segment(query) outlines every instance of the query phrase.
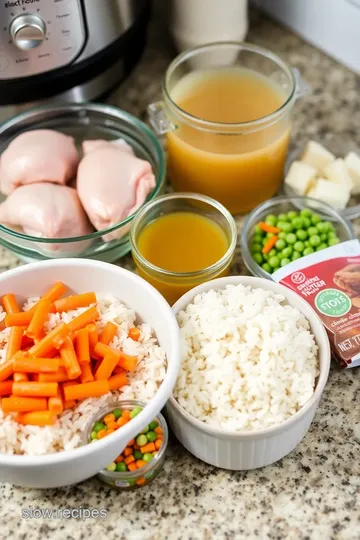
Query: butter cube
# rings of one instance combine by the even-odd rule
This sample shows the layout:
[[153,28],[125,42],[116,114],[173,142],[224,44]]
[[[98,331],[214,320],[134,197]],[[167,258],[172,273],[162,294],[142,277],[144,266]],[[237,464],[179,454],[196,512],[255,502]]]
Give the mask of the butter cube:
[[289,186],[296,194],[301,196],[305,195],[310,188],[316,176],[316,169],[304,163],[298,161],[294,161],[291,166],[285,179],[285,184]]
[[344,162],[347,169],[347,171],[351,178],[353,183],[352,190],[352,194],[360,194],[360,157],[354,152],[350,152],[345,158]]
[[319,178],[307,194],[308,196],[326,203],[333,207],[337,209],[344,209],[347,205],[349,201],[350,197],[350,189],[347,185],[338,183],[332,182],[324,178]]
[[321,145],[315,141],[309,141],[306,146],[305,150],[301,158],[301,162],[305,163],[315,168],[319,173],[328,165],[335,160],[335,156],[329,151]]
[[340,184],[345,186],[351,191],[353,187],[353,183],[352,179],[349,174],[347,168],[343,159],[337,159],[325,167],[323,171],[324,177],[334,183]]

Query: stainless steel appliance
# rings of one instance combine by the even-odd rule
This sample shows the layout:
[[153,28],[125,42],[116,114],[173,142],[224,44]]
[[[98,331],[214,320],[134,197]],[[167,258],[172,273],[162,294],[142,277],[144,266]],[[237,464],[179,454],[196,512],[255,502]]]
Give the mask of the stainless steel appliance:
[[26,103],[54,97],[79,102],[96,98],[105,93],[114,86],[130,72],[141,55],[145,44],[146,32],[150,9],[150,0],[0,0],[0,106]]

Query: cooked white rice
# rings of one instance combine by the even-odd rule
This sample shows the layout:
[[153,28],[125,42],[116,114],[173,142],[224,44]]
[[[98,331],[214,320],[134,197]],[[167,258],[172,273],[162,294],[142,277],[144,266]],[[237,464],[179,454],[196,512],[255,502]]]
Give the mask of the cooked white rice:
[[284,296],[269,291],[237,285],[229,286],[222,290],[212,290],[197,296],[177,317],[181,330],[181,368],[174,394],[179,403],[190,415],[212,426],[231,432],[257,430],[279,424],[296,413],[313,395],[318,370],[317,347],[308,322],[298,309],[286,304]]
[[[111,296],[103,296],[98,299],[97,305],[100,315],[97,325],[100,331],[109,320],[118,325],[118,331],[110,345],[138,358],[138,365],[136,371],[128,374],[129,385],[99,398],[90,398],[80,402],[74,409],[63,411],[55,425],[43,427],[33,426],[23,426],[14,421],[11,415],[4,415],[0,407],[0,453],[13,454],[41,455],[54,452],[73,449],[81,445],[85,426],[98,410],[116,397],[123,399],[135,399],[147,402],[153,397],[164,379],[166,371],[166,355],[159,345],[151,327],[147,323],[136,325],[142,333],[138,342],[128,338],[128,330],[136,324],[136,314],[117,299]],[[46,325],[48,330],[52,329],[62,321],[68,322],[89,308],[80,308],[68,312],[51,314]],[[4,361],[10,328],[0,331],[0,364]],[[40,298],[30,298],[23,307],[24,310],[30,309]],[[1,309],[0,314],[0,321],[4,318],[5,314]]]

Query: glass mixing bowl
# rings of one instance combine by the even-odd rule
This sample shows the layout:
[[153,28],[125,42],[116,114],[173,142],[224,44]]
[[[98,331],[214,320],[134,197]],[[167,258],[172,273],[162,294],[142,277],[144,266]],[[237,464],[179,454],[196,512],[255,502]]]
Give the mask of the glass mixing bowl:
[[[37,129],[52,129],[73,136],[80,151],[82,141],[92,139],[102,139],[111,140],[122,138],[131,146],[138,157],[151,163],[157,184],[145,202],[153,199],[161,192],[165,177],[165,164],[163,150],[154,133],[143,123],[133,116],[117,108],[108,105],[95,103],[91,104],[56,105],[50,104],[34,108],[12,118],[0,126],[0,155],[12,140],[25,131]],[[26,262],[51,258],[81,257],[113,262],[130,251],[129,234],[130,225],[134,214],[110,228],[79,237],[65,238],[40,238],[24,234],[21,230],[15,230],[0,224],[0,243]],[[103,236],[111,232],[122,230],[123,234],[120,238],[104,243]],[[4,196],[0,195],[0,203],[4,200]]]

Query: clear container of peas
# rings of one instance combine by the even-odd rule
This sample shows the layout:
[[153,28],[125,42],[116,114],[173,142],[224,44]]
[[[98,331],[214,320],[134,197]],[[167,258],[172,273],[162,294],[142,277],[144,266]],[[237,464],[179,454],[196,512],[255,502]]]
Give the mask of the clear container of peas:
[[[151,482],[162,470],[168,441],[168,429],[164,417],[159,413],[145,429],[129,442],[125,449],[106,468],[101,470],[97,475],[100,480],[118,490],[139,488]],[[110,405],[100,410],[87,426],[85,437],[87,443],[93,443],[116,430],[140,413],[146,404],[140,401],[132,400],[114,402]]]
[[351,224],[333,208],[323,202],[307,197],[288,197],[284,196],[271,199],[260,205],[251,212],[244,223],[241,234],[241,247],[244,263],[252,275],[269,279],[276,270],[297,259],[341,242],[355,238]]

